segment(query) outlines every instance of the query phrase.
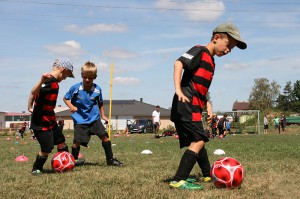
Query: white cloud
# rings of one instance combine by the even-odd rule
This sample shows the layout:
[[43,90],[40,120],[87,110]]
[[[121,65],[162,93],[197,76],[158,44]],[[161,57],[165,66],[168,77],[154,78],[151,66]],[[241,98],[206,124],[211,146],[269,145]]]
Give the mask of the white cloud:
[[225,11],[225,7],[222,1],[210,0],[203,1],[199,1],[177,2],[169,0],[158,0],[156,3],[157,8],[162,9],[160,10],[166,11],[163,9],[173,9],[177,11],[176,9],[188,18],[188,19],[193,20],[203,20],[212,21],[216,19],[221,16],[224,12]]
[[67,31],[72,32],[83,35],[88,35],[95,34],[103,32],[124,32],[128,29],[126,25],[118,24],[96,24],[84,27],[79,27],[79,26],[75,24],[71,24],[64,27],[64,30]]
[[248,65],[244,63],[241,63],[235,62],[233,63],[228,63],[223,65],[223,68],[227,70],[231,70],[236,71],[242,70],[249,67],[248,66]]
[[189,49],[191,47],[177,47],[173,48],[165,48],[153,50],[147,50],[141,53],[144,54],[156,54],[167,53],[178,52],[182,52]]
[[102,72],[108,72],[109,70],[109,64],[101,62],[100,62],[95,65],[97,65],[97,69]]
[[135,58],[136,56],[136,54],[135,53],[128,50],[117,48],[112,48],[114,49],[106,50],[103,52],[103,56],[115,59],[122,59]]
[[113,83],[119,85],[126,85],[124,86],[133,85],[137,85],[141,82],[140,81],[138,78],[130,77],[116,77],[113,79]]
[[81,55],[84,51],[81,48],[80,43],[77,42],[73,40],[72,41],[68,41],[58,44],[46,45],[45,48],[51,52],[61,55],[65,55],[71,57],[77,57]]

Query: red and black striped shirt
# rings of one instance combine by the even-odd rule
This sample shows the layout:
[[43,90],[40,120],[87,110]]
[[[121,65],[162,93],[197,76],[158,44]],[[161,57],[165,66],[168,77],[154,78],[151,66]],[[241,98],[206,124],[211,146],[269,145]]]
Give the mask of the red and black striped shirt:
[[173,98],[171,113],[171,121],[183,121],[198,122],[202,121],[202,113],[203,109],[207,102],[206,97],[207,93],[212,81],[215,68],[214,58],[210,54],[207,48],[203,46],[195,46],[181,56],[178,60],[183,63],[184,72],[181,81],[181,88],[183,93],[190,101],[190,103],[185,102],[185,103],[178,101],[178,96],[175,94]]
[[39,92],[35,97],[33,113],[31,119],[31,124],[30,128],[34,130],[41,131],[47,131],[57,127],[56,117],[55,114],[54,110],[56,106],[57,99],[59,90],[59,86],[58,82],[56,78],[52,77],[52,78],[44,83],[41,88]]

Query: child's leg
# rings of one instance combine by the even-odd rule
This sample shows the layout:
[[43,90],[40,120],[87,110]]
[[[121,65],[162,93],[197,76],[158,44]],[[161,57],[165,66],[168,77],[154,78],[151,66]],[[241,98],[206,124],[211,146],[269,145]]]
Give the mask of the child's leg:
[[182,157],[177,171],[174,177],[175,182],[176,181],[185,180],[189,177],[190,173],[192,170],[198,158],[198,154],[188,149],[184,152],[184,153]]
[[123,165],[120,161],[113,157],[112,147],[111,146],[111,142],[106,135],[102,135],[104,136],[101,136],[102,144],[102,146],[104,149],[106,157],[107,165],[112,166],[121,166]]
[[40,152],[39,152],[33,165],[32,174],[37,175],[42,173],[43,167],[48,157],[48,154],[52,151],[54,147],[53,136],[53,132],[51,131],[43,131],[45,132],[40,131],[36,131],[34,132],[39,143],[41,148]]
[[72,149],[72,154],[75,160],[77,160],[79,155],[80,149],[80,143],[78,142],[74,143],[73,142]]
[[22,141],[24,138],[24,131],[22,130],[19,131]]
[[203,177],[210,177],[210,163],[208,158],[207,151],[205,147],[203,147],[198,154],[199,156],[197,157],[199,157],[197,161],[202,173]]
[[57,150],[58,152],[65,151],[69,152],[68,147],[68,146],[65,142],[65,137],[62,132],[62,129],[58,127],[59,128],[54,129],[53,132],[53,141],[54,145],[57,145]]
[[180,162],[178,169],[174,178],[175,181],[185,180],[189,177],[190,173],[192,170],[199,157],[198,153],[204,146],[204,141],[200,140],[202,141],[194,142],[193,141],[183,155]]
[[36,159],[33,165],[32,174],[39,174],[43,171],[43,167],[48,157],[48,153],[42,152],[40,151],[36,157]]
[[57,147],[57,151],[60,152],[64,151],[69,152],[68,147],[68,145],[64,143],[60,143],[62,144],[58,144]]

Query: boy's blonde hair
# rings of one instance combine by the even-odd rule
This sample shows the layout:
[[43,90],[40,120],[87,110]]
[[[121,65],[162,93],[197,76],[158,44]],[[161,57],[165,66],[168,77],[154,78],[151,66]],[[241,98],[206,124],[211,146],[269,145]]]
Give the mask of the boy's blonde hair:
[[82,76],[85,75],[92,77],[94,77],[95,80],[97,76],[97,69],[94,63],[93,63],[89,61],[85,63],[81,68],[81,74]]

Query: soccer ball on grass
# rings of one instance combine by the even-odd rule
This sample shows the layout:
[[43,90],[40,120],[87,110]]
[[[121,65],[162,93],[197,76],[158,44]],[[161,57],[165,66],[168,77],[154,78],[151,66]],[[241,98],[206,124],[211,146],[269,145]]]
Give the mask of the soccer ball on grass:
[[240,162],[233,158],[229,157],[223,157],[225,158],[221,158],[214,162],[214,163],[211,170],[211,175],[214,185],[219,188],[239,188],[242,183],[244,176],[243,166],[242,166]]
[[62,151],[64,152],[57,152],[54,156],[51,162],[52,167],[55,172],[60,172],[60,173],[68,171],[71,171],[75,166],[75,160],[72,154],[68,153],[70,152]]

